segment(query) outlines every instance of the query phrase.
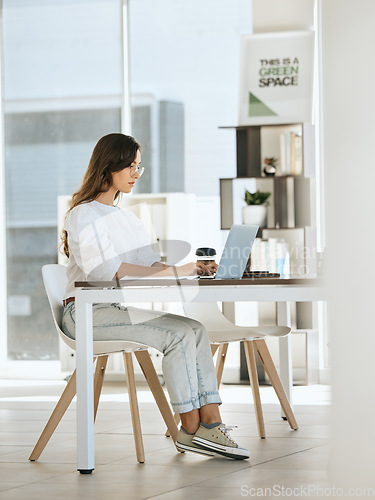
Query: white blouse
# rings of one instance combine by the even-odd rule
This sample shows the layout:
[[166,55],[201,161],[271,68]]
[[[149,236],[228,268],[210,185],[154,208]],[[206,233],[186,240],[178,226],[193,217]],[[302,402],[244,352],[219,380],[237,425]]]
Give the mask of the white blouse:
[[122,262],[132,264],[148,266],[160,261],[160,255],[152,250],[150,237],[141,221],[131,212],[122,210],[118,207],[106,205],[96,201],[92,201],[77,206],[70,211],[64,223],[64,228],[68,234],[68,243],[70,256],[67,268],[68,283],[64,298],[75,297],[74,281],[111,281],[115,275]]

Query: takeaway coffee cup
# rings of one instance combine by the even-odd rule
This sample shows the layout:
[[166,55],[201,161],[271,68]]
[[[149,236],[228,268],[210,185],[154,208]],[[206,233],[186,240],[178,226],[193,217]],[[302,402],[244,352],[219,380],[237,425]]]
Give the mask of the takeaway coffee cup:
[[201,262],[206,265],[209,265],[215,263],[216,251],[215,249],[206,247],[202,247],[197,249],[195,254],[196,256],[196,260]]
[[206,247],[202,247],[197,249],[195,254],[196,256],[197,263],[199,262],[207,266],[209,266],[215,263],[216,251],[215,249]]

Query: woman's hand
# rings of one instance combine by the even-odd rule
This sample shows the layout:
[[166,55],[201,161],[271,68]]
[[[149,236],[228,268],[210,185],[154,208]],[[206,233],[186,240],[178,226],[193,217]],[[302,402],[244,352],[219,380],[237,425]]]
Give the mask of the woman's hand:
[[177,274],[180,276],[201,275],[211,275],[216,272],[217,266],[216,262],[209,265],[206,265],[199,261],[197,263],[193,262],[180,266],[176,267]]
[[197,261],[196,265],[198,273],[198,274],[207,275],[211,275],[215,273],[218,267],[218,266],[215,261],[207,265],[202,263],[201,261]]

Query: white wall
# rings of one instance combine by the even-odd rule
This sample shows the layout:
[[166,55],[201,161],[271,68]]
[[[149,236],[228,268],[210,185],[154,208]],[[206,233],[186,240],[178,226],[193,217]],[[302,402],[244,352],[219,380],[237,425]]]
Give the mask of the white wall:
[[252,0],[253,4],[253,33],[280,31],[313,29],[314,23],[314,18],[313,13],[315,0]]
[[332,476],[334,484],[340,483],[349,486],[374,486],[375,401],[374,394],[375,372],[375,339],[373,322],[375,270],[375,242],[374,225],[375,203],[374,188],[375,182],[374,147],[375,128],[374,111],[374,94],[375,68],[373,62],[375,4],[374,0],[322,0],[325,152],[328,262],[327,266],[330,293],[329,314],[329,327],[332,338],[333,423],[331,432],[333,441]]

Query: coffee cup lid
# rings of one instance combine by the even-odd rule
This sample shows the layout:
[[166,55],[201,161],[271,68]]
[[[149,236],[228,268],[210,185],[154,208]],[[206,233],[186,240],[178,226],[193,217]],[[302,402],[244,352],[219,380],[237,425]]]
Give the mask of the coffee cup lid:
[[199,257],[212,257],[216,256],[216,250],[213,248],[203,247],[196,249],[195,255]]

